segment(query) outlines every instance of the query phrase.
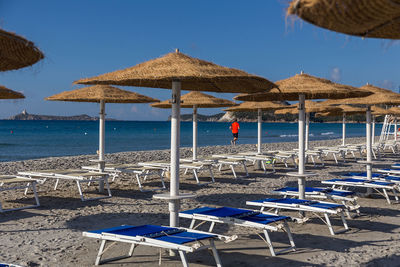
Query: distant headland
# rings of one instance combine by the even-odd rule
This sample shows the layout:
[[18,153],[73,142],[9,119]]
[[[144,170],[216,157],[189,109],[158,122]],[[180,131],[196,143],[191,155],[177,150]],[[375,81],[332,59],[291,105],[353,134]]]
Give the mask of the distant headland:
[[[90,121],[96,121],[100,119],[97,117],[92,117],[88,115],[84,114],[71,116],[60,116],[46,115],[30,114],[25,110],[22,111],[22,112],[16,115],[12,116],[5,120],[69,120]],[[111,120],[115,121],[115,119],[105,119],[107,120]]]

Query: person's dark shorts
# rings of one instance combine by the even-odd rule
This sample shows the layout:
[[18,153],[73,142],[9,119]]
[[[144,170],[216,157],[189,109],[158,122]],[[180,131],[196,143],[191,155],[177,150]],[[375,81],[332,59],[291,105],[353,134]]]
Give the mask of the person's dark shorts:
[[233,137],[236,138],[238,138],[238,133],[233,133]]

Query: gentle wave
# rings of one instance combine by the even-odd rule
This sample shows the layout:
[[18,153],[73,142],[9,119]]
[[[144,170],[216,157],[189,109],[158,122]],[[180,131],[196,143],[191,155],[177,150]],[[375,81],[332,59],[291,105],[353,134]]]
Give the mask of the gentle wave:
[[290,137],[298,137],[298,135],[296,134],[283,134],[285,135],[280,135],[281,138]]
[[321,135],[332,135],[335,133],[333,132],[325,132],[321,133]]

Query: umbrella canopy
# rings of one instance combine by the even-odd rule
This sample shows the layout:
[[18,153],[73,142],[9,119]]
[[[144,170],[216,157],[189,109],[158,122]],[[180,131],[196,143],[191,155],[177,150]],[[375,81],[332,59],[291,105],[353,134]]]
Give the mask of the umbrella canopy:
[[[316,116],[339,116],[344,114],[348,115],[361,114],[366,112],[366,109],[364,108],[355,107],[348,105],[343,104],[341,105],[335,106],[339,109],[333,111],[321,112],[317,113]],[[326,103],[327,101],[323,102],[321,103]]]
[[291,15],[294,14],[306,21],[320,27],[334,31],[357,36],[366,37],[377,38],[400,39],[400,22],[398,18],[400,15],[400,6],[398,1],[376,0],[357,1],[353,0],[337,0],[333,1],[321,0],[293,0],[288,8],[287,13]]
[[85,102],[98,102],[103,101],[106,103],[144,103],[159,102],[159,100],[146,96],[133,92],[106,85],[96,85],[94,86],[86,87],[70,91],[65,91],[61,93],[45,98],[45,100],[58,101]]
[[392,107],[388,109],[383,109],[381,108],[372,112],[374,113],[372,114],[377,115],[390,115],[399,116],[400,114],[400,108],[398,107]]
[[372,93],[351,86],[334,83],[326,79],[320,78],[302,73],[289,78],[275,82],[278,87],[270,90],[271,91],[252,94],[242,94],[234,97],[235,100],[246,101],[266,101],[287,100],[291,101],[298,100],[300,95],[304,95],[306,99],[337,99],[353,97],[360,97],[369,95]]
[[381,108],[377,106],[372,106],[374,107],[371,107],[372,114],[376,116],[380,116],[388,114],[391,114],[387,112],[387,109]]
[[384,93],[386,94],[379,93],[375,93],[367,97],[353,98],[342,99],[330,100],[324,101],[328,104],[333,105],[345,104],[350,105],[366,105],[370,106],[375,105],[382,105],[380,104],[389,105],[400,105],[400,94],[395,93],[391,91],[391,93]]
[[224,111],[256,111],[260,109],[261,110],[265,111],[270,110],[274,110],[279,109],[286,108],[289,106],[278,102],[269,101],[257,102],[246,101],[237,106],[229,107],[231,108],[224,109]]
[[14,91],[5,87],[1,85],[0,86],[0,99],[18,99],[25,98],[25,96],[21,93]]
[[[181,108],[193,108],[193,160],[196,161],[197,159],[197,108],[217,108],[222,107],[233,106],[237,104],[235,102],[220,98],[215,97],[211,95],[196,91],[193,91],[186,94],[181,97]],[[152,107],[161,108],[172,108],[172,103],[171,105],[172,100],[165,100],[165,101],[158,103],[151,104]]]
[[[104,158],[105,150],[105,103],[148,103],[160,101],[159,100],[149,97],[133,92],[124,90],[114,87],[106,85],[96,85],[69,91],[65,91],[61,93],[45,98],[45,100],[56,101],[86,102],[95,102],[100,103],[99,124],[99,159],[98,161],[100,170],[103,171],[105,166]],[[100,189],[102,192],[102,184]]]
[[267,90],[276,87],[276,85],[264,78],[249,74],[243,71],[231,68],[224,67],[213,63],[188,56],[178,51],[174,53],[170,53],[156,59],[148,61],[126,69],[120,70],[90,78],[81,79],[75,82],[81,84],[111,84],[116,85],[172,89],[172,81],[180,81],[183,89],[193,91],[230,92],[258,92]]
[[[215,97],[211,95],[196,91],[193,91],[181,96],[181,108],[192,108],[195,106],[198,108],[214,108],[234,106],[237,104],[232,101],[220,98]],[[159,103],[150,104],[152,107],[168,109],[172,107],[171,100],[166,100]]]
[[43,53],[31,42],[22,37],[10,32],[0,29],[0,71],[14,70],[29,66],[34,64],[40,60],[44,58]]

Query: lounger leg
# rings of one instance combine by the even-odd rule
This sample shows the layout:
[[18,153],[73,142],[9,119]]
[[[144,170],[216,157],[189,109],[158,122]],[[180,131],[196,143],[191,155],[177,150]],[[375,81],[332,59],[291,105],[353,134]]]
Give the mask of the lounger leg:
[[166,188],[164,180],[164,176],[163,178],[164,174],[164,172],[162,171],[158,171],[158,173],[159,173],[162,185],[162,188],[165,189]]
[[210,166],[208,167],[210,174],[211,178],[213,183],[215,183],[215,179],[213,174],[212,167]]
[[222,166],[222,164],[219,164],[218,171],[221,172]]
[[36,206],[38,206],[39,208],[40,204],[39,199],[37,193],[36,187],[36,183],[34,181],[32,184],[32,188],[34,195],[35,200],[36,202]]
[[195,221],[197,220],[193,219],[192,220],[189,227],[190,229],[194,229],[195,223]]
[[106,177],[104,178],[104,182],[105,182],[108,195],[110,198],[112,196],[108,180],[108,177]]
[[189,267],[186,256],[186,253],[183,251],[179,250],[179,255],[180,255],[183,267]]
[[342,220],[345,230],[348,230],[349,228],[346,220],[344,214],[343,210],[340,214]]
[[216,264],[217,267],[222,267],[222,266],[221,259],[220,261],[219,255],[214,243],[214,242],[215,241],[210,239],[210,246],[212,250],[213,254]]
[[81,200],[84,201],[84,199],[80,183],[81,182],[77,180],[76,182],[80,196]]
[[193,169],[193,174],[196,181],[199,186],[200,182],[198,176],[197,170]]
[[334,161],[335,159],[336,164],[338,164],[338,161],[335,153],[333,153]]
[[24,191],[24,195],[26,196],[30,185],[30,183],[27,183],[27,186]]
[[383,189],[383,192],[386,199],[389,205],[390,203],[391,205],[391,202],[388,194],[387,193],[386,189]]
[[131,246],[128,254],[130,258],[132,256],[135,248],[136,248],[136,244],[132,244]]
[[211,222],[210,228],[209,228],[208,232],[212,232],[215,225],[215,222]]
[[142,191],[144,191],[142,185],[140,181],[140,175],[139,174],[135,174],[137,181],[140,191],[144,192]]
[[104,248],[106,244],[106,240],[102,240],[101,243],[98,253],[96,258],[95,265],[99,265],[100,263]]
[[59,181],[59,179],[56,179],[56,184],[55,182],[54,190],[57,190],[58,185]]
[[313,155],[310,156],[313,164],[314,169],[316,167],[316,163]]
[[294,242],[293,237],[288,224],[285,220],[283,224],[284,226],[284,228],[288,236],[291,247],[293,251],[296,251],[296,247]]
[[237,179],[237,177],[236,173],[232,164],[230,166],[231,169],[235,179]]
[[263,230],[266,240],[266,242],[269,248],[271,255],[272,256],[276,256],[276,253],[275,252],[270,238],[269,235],[268,231],[265,229]]
[[245,160],[243,163],[243,167],[245,171],[246,175],[247,178],[249,176],[246,164]]
[[184,175],[186,175],[188,171],[188,168],[186,168],[184,172]]
[[393,194],[396,201],[398,202],[399,200],[398,196],[395,189],[391,190],[393,191]]
[[329,215],[326,213],[324,213],[325,218],[326,220],[326,224],[327,224],[330,231],[331,235],[335,235],[335,233],[333,229],[332,225],[330,221]]

